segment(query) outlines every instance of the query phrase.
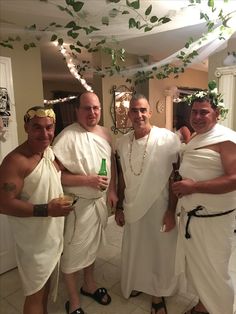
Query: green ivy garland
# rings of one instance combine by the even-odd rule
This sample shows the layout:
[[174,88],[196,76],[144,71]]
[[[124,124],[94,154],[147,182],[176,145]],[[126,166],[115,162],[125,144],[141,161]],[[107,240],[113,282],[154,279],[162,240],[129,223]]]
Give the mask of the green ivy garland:
[[[101,29],[91,25],[83,25],[83,19],[77,17],[79,12],[82,16],[82,10],[85,2],[73,0],[65,0],[65,6],[59,5],[55,5],[58,9],[68,15],[72,19],[65,25],[61,25],[55,22],[52,22],[41,30],[34,24],[25,28],[30,32],[30,34],[38,33],[53,32],[49,41],[58,43],[61,48],[67,38],[72,42],[69,47],[69,53],[73,58],[77,58],[83,48],[89,53],[100,51],[110,55],[111,61],[110,66],[103,68],[97,67],[93,69],[89,61],[82,60],[77,68],[78,72],[81,76],[88,71],[92,71],[102,76],[119,74],[126,69],[125,64],[125,56],[126,52],[124,48],[120,48],[118,43],[114,38],[112,43],[108,42],[108,38],[105,37],[97,42],[89,40],[86,43],[79,40],[81,32],[88,35]],[[168,16],[158,17],[152,14],[152,5],[149,5],[145,11],[144,16],[139,13],[140,5],[140,0],[136,0],[132,1],[126,0],[126,5],[120,4],[120,0],[106,0],[107,3],[112,3],[117,6],[110,11],[108,16],[104,16],[101,21],[102,25],[109,25],[111,19],[116,18],[119,14],[128,16],[128,29],[135,28],[144,32],[148,32],[157,27],[163,24],[170,22],[171,20]],[[138,70],[132,77],[128,77],[127,81],[137,84],[153,78],[161,79],[168,78],[171,74],[175,77],[184,72],[186,68],[199,53],[195,50],[188,52],[181,50],[177,57],[179,61],[177,65],[168,63],[158,68],[154,66],[151,70],[146,71]],[[227,23],[231,17],[231,14],[224,15],[222,9],[217,16],[221,22],[221,31],[219,38],[224,40],[224,32],[227,28]],[[216,26],[206,13],[202,12],[200,18],[206,22],[208,32],[198,41],[204,40],[208,34],[212,32]],[[14,42],[23,40],[18,35],[14,37],[11,36],[6,39],[0,40],[0,45],[4,47],[13,49]],[[23,43],[24,50],[27,50],[36,47],[36,42],[41,40],[41,36],[37,35],[33,39]],[[208,0],[208,5],[214,13],[216,9],[214,0]],[[189,5],[197,5],[201,4],[201,0],[189,0]],[[191,37],[186,43],[184,48],[190,48],[194,41]],[[61,30],[67,30],[66,36],[61,34]],[[135,18],[129,16],[135,12]],[[49,0],[43,0],[45,3]],[[223,1],[228,3],[228,0]],[[114,42],[116,47],[114,49]]]

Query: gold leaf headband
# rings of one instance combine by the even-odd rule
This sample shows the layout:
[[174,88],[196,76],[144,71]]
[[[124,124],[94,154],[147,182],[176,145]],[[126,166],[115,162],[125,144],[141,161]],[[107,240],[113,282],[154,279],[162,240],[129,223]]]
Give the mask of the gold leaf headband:
[[30,120],[36,116],[37,117],[49,117],[53,119],[53,120],[55,124],[56,118],[54,111],[51,109],[37,108],[39,109],[34,108],[36,109],[32,109],[28,110],[24,116],[24,120],[26,123]]

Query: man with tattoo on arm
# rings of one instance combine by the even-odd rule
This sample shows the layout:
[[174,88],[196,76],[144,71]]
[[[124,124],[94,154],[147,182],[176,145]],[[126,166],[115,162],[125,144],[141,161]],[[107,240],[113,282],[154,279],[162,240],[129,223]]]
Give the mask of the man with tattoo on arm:
[[[61,256],[63,245],[64,216],[68,215],[73,208],[68,201],[64,201],[60,196],[62,192],[59,169],[54,160],[54,155],[50,147],[54,134],[55,122],[55,115],[52,109],[47,109],[38,106],[29,109],[24,116],[25,126],[25,130],[27,134],[27,140],[7,155],[0,166],[0,213],[9,216],[9,220],[16,245],[16,256],[18,269],[22,282],[25,298],[23,314],[47,314],[47,303],[50,287],[50,278],[58,275],[58,263]],[[52,286],[54,300],[56,295],[56,285]]]

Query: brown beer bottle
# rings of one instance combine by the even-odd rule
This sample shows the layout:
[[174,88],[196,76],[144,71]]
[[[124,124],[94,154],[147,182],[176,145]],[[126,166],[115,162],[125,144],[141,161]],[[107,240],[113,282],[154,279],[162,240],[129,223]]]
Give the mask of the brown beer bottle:
[[177,163],[172,163],[173,171],[173,180],[174,182],[181,181],[182,179],[182,177],[179,172],[178,168]]

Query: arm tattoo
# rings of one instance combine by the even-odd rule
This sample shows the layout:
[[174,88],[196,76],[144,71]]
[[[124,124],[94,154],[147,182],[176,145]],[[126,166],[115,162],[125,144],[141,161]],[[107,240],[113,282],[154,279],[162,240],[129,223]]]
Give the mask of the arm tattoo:
[[16,190],[16,185],[13,183],[5,182],[4,184],[3,182],[1,189],[6,192],[11,192]]

